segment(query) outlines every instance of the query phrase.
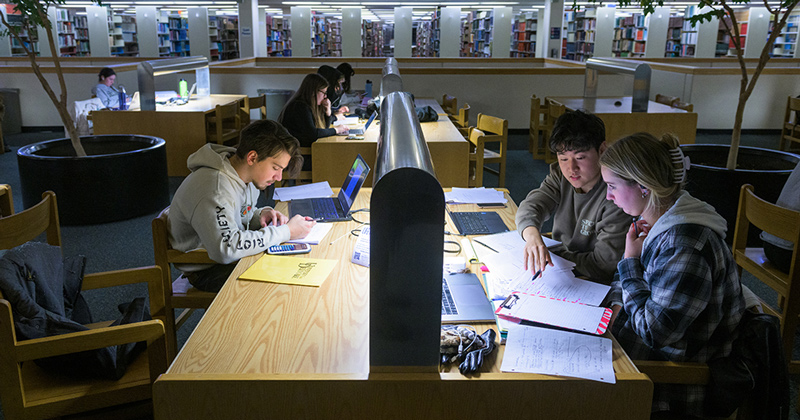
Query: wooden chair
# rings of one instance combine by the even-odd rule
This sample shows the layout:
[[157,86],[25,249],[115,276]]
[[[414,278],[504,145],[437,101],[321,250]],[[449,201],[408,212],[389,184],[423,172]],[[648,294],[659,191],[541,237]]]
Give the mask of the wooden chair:
[[566,107],[562,104],[547,97],[544,102],[545,110],[545,125],[543,129],[543,137],[542,141],[545,150],[544,155],[544,160],[547,164],[554,162],[556,158],[550,149],[550,140],[555,124],[559,117],[566,112]]
[[688,112],[693,112],[693,104],[692,104],[685,102],[679,101],[675,101],[670,105],[674,108],[685,110]]
[[470,108],[469,104],[465,103],[463,107],[459,109],[456,115],[449,116],[450,119],[462,135],[466,137],[469,131],[469,114]]
[[445,94],[444,93],[442,101],[442,108],[449,116],[453,116],[458,113],[457,100],[455,97]]
[[[185,253],[174,249],[170,246],[167,225],[169,206],[152,220],[153,246],[156,265],[161,268],[161,280],[166,317],[165,324],[168,360],[171,362],[177,354],[177,331],[185,322],[195,309],[207,309],[216,297],[216,293],[198,290],[191,285],[186,277],[182,274],[173,281],[171,272],[170,263],[198,264],[214,264],[215,262],[209,258],[207,252],[202,249],[195,250]],[[183,310],[175,317],[175,312],[179,308]]]
[[[494,173],[498,175],[498,186],[502,188],[505,183],[506,162],[508,133],[508,124],[507,120],[479,113],[476,127],[470,130],[468,139],[472,145],[474,151],[470,153],[470,164],[474,169],[474,180],[470,179],[470,186],[475,186],[479,187],[483,185],[483,170]],[[494,143],[499,143],[499,150],[496,152],[492,150],[486,149],[486,143]],[[487,163],[499,163],[499,170],[495,170],[484,166]]]
[[548,111],[545,100],[544,104],[535,94],[531,96],[531,107],[529,129],[529,151],[532,155],[534,159],[541,159],[546,161],[552,159],[548,142],[545,136],[545,129],[547,122]]
[[260,119],[267,119],[266,112],[266,97],[265,93],[255,97],[249,97],[245,98],[245,105],[242,109],[241,123],[242,127],[247,126],[251,121],[251,111],[254,109],[259,109],[260,113]]
[[658,94],[656,94],[655,98],[655,102],[670,106],[673,106],[673,103],[680,101],[679,97],[670,96]]
[[14,208],[12,194],[10,185],[6,184],[0,184],[0,218],[8,216],[14,214]]
[[[288,176],[288,172],[284,171],[282,177],[281,186],[290,186],[291,182],[289,181],[294,181],[294,184],[307,184],[312,182],[312,170],[301,170],[296,176],[292,177]],[[299,147],[300,152],[306,161],[311,161],[311,147]]]
[[787,98],[787,102],[779,147],[780,150],[793,151],[798,151],[792,148],[793,144],[791,143],[796,143],[800,144],[800,118],[797,117],[800,115],[800,98],[795,98],[791,96]]
[[219,144],[224,144],[235,145],[238,141],[239,134],[241,130],[241,113],[239,101],[234,101],[223,105],[217,105],[214,112],[206,115],[206,135],[207,141]]
[[[163,321],[164,310],[160,268],[154,266],[85,275],[83,282],[83,290],[95,289],[128,284],[147,283],[150,309],[153,320],[111,327],[109,321],[87,325],[91,330],[22,341],[17,341],[11,304],[0,295],[0,359],[0,398],[6,418],[23,418],[30,419],[51,418],[142,401],[149,407],[152,396],[152,384],[167,368]],[[38,367],[32,360],[141,341],[147,342],[147,350],[131,361],[124,376],[119,380],[76,378],[51,374]],[[61,240],[56,198],[52,191],[44,192],[42,201],[27,210],[0,219],[0,249],[9,249],[34,239],[45,233],[49,244],[60,246]]]
[[[781,318],[781,332],[784,350],[790,375],[800,373],[800,360],[792,360],[792,355],[800,311],[800,248],[800,212],[787,209],[768,202],[756,196],[751,185],[745,184],[741,188],[732,252],[741,274],[743,268],[764,284],[777,292],[778,298],[777,307],[761,301],[766,312]],[[763,248],[747,248],[746,243],[749,229],[751,224],[759,229],[794,243],[792,262],[789,274],[784,273],[774,267],[765,257]]]

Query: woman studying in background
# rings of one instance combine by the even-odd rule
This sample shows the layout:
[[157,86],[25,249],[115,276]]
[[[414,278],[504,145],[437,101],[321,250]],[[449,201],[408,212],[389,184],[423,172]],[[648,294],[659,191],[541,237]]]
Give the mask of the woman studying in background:
[[[632,360],[646,359],[704,363],[715,358],[729,356],[745,308],[745,304],[735,262],[725,242],[726,221],[708,204],[693,197],[683,190],[687,165],[674,137],[667,135],[660,141],[647,133],[639,133],[614,142],[600,158],[602,176],[607,185],[607,198],[628,214],[639,218],[631,226],[626,237],[625,250],[609,295],[614,313],[610,329]],[[652,410],[702,416],[706,390],[704,386],[655,384]]]
[[99,72],[99,83],[92,88],[92,94],[101,100],[103,104],[106,108],[119,108],[119,91],[112,86],[116,80],[116,75],[113,69],[106,67]]
[[292,135],[300,141],[301,147],[308,147],[319,138],[331,136],[338,134],[346,134],[348,130],[346,126],[339,126],[331,127],[331,123],[336,119],[332,115],[331,104],[327,97],[328,83],[321,75],[314,73],[306,76],[297,91],[290,99],[282,110],[277,121],[284,126]]
[[317,73],[324,77],[328,84],[327,95],[328,99],[331,103],[331,107],[334,113],[348,113],[350,109],[346,106],[342,106],[341,101],[343,90],[343,85],[345,82],[345,76],[337,69],[327,65],[319,66]]

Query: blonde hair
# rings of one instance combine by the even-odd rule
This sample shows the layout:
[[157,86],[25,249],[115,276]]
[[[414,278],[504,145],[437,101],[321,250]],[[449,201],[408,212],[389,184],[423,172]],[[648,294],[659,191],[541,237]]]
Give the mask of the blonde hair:
[[637,133],[618,140],[609,146],[600,158],[600,165],[606,167],[618,176],[631,184],[639,184],[649,190],[647,208],[653,208],[659,210],[671,204],[681,192],[686,180],[685,172],[688,168],[688,164],[680,150],[678,138],[671,134],[664,134],[660,140],[648,133]]

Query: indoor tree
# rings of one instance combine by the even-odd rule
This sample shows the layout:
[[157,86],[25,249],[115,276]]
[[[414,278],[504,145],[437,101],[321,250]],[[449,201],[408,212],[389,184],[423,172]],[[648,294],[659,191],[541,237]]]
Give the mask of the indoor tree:
[[[755,68],[748,69],[744,56],[744,47],[741,43],[738,23],[733,6],[752,4],[749,0],[698,0],[697,9],[706,8],[704,13],[700,13],[688,18],[693,26],[704,21],[711,21],[713,17],[718,17],[735,48],[736,55],[741,73],[738,102],[735,116],[729,153],[726,165],[727,169],[735,169],[738,156],[743,118],[745,107],[763,70],[770,59],[770,53],[777,38],[786,24],[788,17],[795,8],[799,0],[782,0],[778,2],[764,0],[760,3],[754,3],[764,6],[772,16],[773,26],[766,43],[762,49]],[[642,7],[645,14],[652,14],[656,6],[663,6],[663,0],[617,0],[621,6],[626,6],[638,4]]]
[[[59,50],[56,46],[53,33],[53,25],[48,16],[48,9],[59,4],[64,4],[66,0],[17,0],[13,11],[21,16],[20,24],[10,23],[0,12],[0,19],[2,26],[0,34],[13,37],[20,44],[29,60],[34,73],[40,82],[45,91],[55,106],[70,138],[77,156],[86,156],[85,152],[73,120],[68,111],[67,89],[59,57]],[[44,76],[41,66],[37,61],[37,54],[35,50],[21,39],[20,34],[28,32],[38,26],[43,29],[46,34],[48,43],[53,56],[52,58],[59,85],[60,94],[56,94],[48,81]]]

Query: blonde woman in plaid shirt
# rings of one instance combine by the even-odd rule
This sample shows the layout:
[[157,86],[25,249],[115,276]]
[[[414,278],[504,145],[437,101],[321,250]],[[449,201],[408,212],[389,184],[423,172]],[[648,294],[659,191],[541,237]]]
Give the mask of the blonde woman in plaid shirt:
[[[731,252],[725,243],[726,222],[710,205],[693,197],[683,190],[689,163],[680,150],[677,139],[668,135],[659,140],[647,133],[638,133],[619,140],[610,146],[600,160],[602,177],[607,184],[607,198],[635,219],[627,233],[623,259],[619,262],[610,294],[610,302],[614,311],[612,332],[632,359],[645,359],[702,362],[729,355],[745,306],[741,285]],[[665,411],[697,416],[703,416],[705,386],[656,385],[652,408],[654,412]]]

